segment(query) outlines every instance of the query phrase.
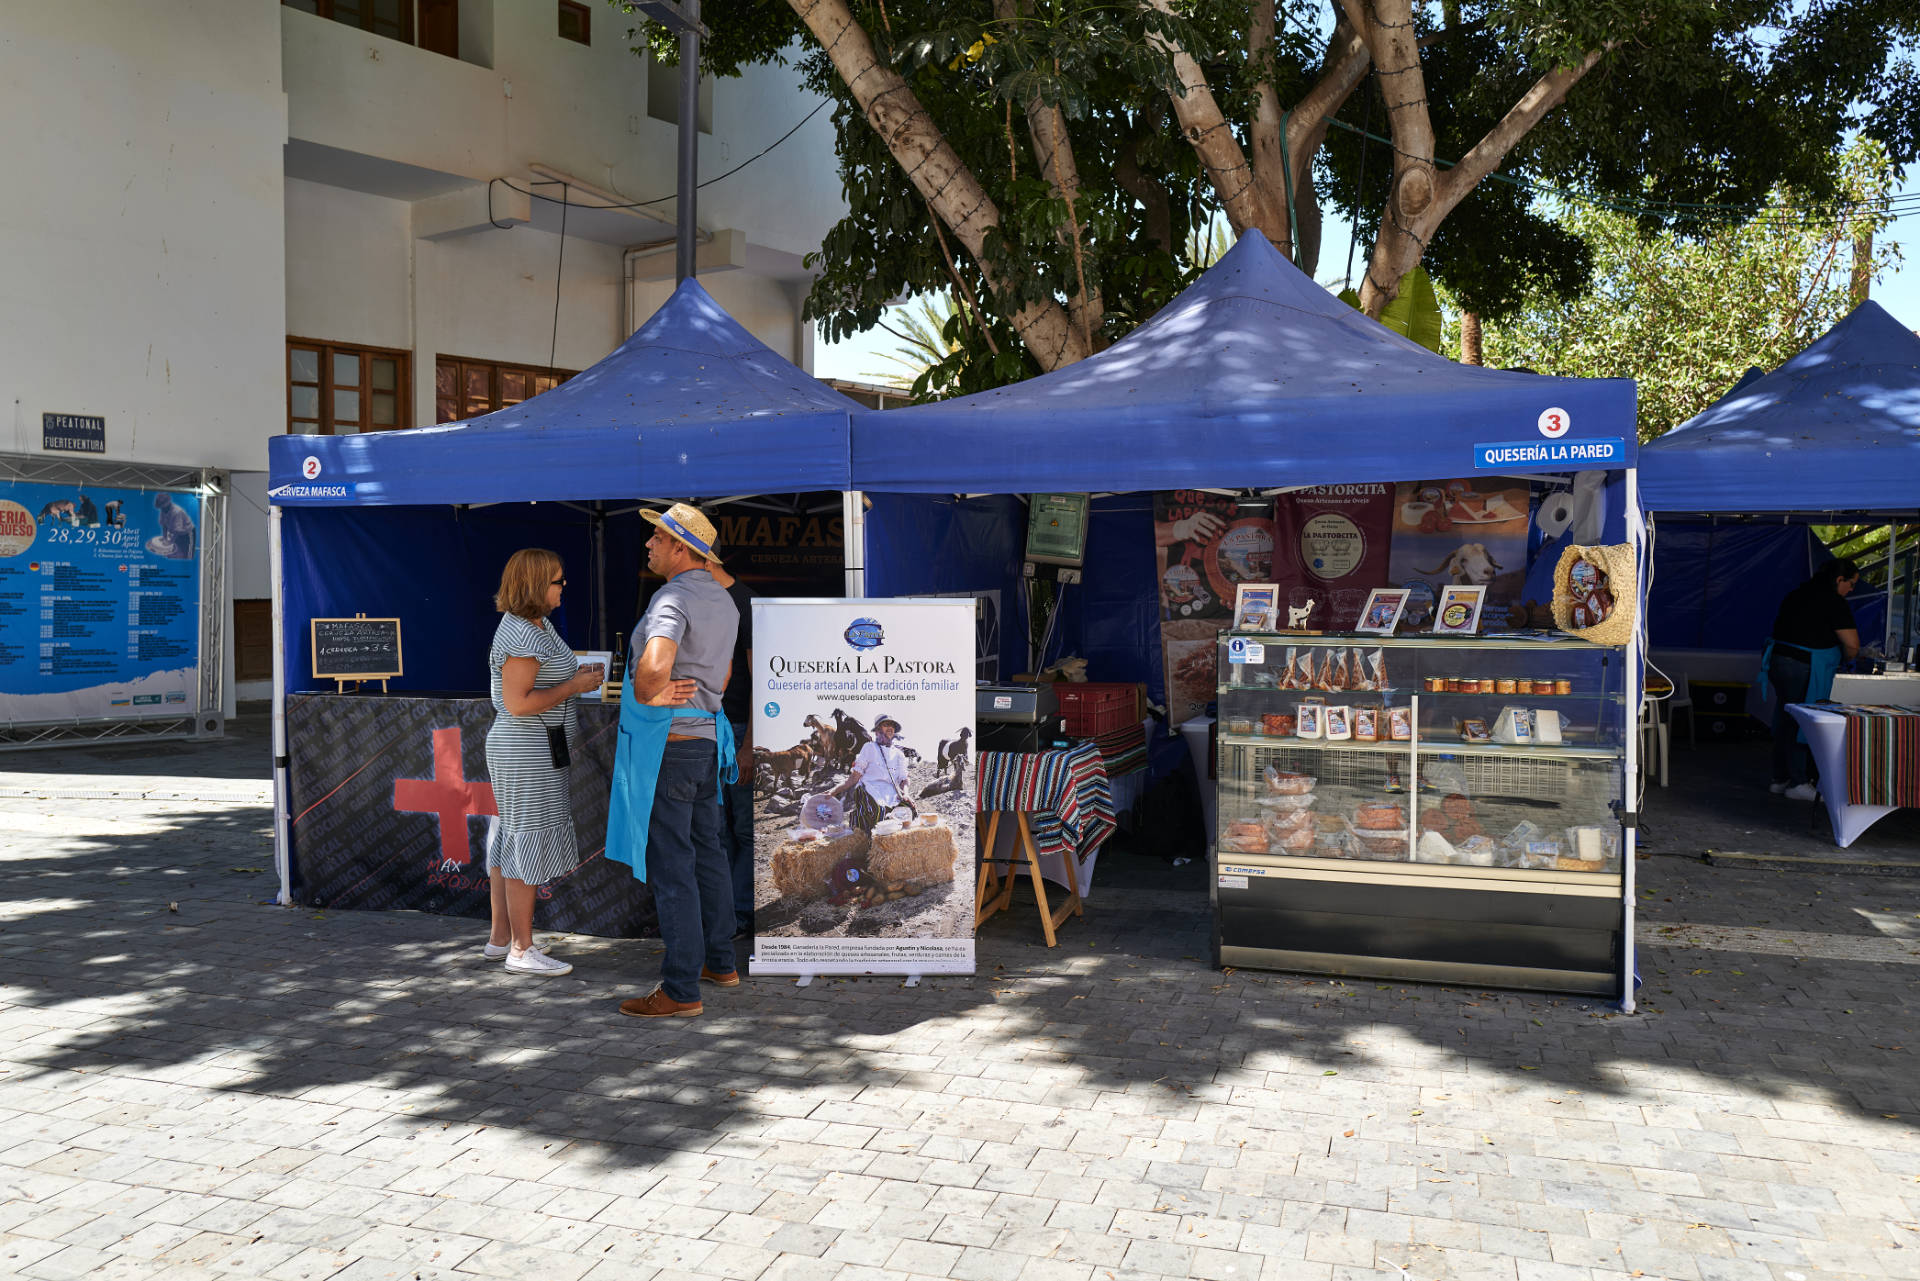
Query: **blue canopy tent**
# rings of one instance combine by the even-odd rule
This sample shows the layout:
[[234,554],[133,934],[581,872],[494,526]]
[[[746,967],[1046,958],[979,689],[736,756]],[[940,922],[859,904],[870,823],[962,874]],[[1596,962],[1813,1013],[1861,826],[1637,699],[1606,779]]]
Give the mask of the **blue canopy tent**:
[[[288,618],[384,610],[387,603],[446,602],[427,621],[444,635],[418,634],[404,688],[455,688],[468,683],[451,673],[471,668],[469,648],[457,639],[483,626],[499,564],[536,529],[571,563],[583,567],[637,554],[633,538],[602,546],[606,520],[629,516],[637,500],[848,490],[848,415],[860,407],[757,341],[692,280],[607,358],[539,397],[471,420],[396,432],[341,436],[280,436],[270,442],[269,496],[281,518],[279,563],[300,569],[283,580]],[[607,574],[594,572],[567,631],[576,645],[608,643],[581,614],[605,615]],[[290,671],[304,666],[307,639],[296,626],[284,638]]]
[[341,436],[281,436],[270,441],[271,499],[283,507],[467,504],[635,496],[721,495],[848,488],[848,414],[860,407],[762,344],[722,309],[696,281],[689,280],[638,330],[604,359],[539,397],[471,420],[403,431]]
[[[930,545],[965,551],[975,577],[998,565],[1005,589],[1018,589],[1025,517],[1014,494],[1057,491],[1115,495],[1094,501],[1088,545],[1140,547],[1139,559],[1102,558],[1062,620],[1070,652],[1103,655],[1102,678],[1146,682],[1156,699],[1164,690],[1150,536],[1152,491],[1180,488],[1263,489],[1469,475],[1481,467],[1480,447],[1511,442],[1541,453],[1558,443],[1568,460],[1519,462],[1499,468],[1508,475],[1609,468],[1609,540],[1626,539],[1627,477],[1636,457],[1635,390],[1631,381],[1554,378],[1456,364],[1361,315],[1317,284],[1251,230],[1196,283],[1136,331],[1088,360],[1017,384],[939,403],[855,415],[852,432],[852,484],[867,495],[865,587],[876,596],[955,588],[952,560],[923,554]],[[1550,409],[1562,412],[1572,427],[1558,442],[1542,438],[1539,419]]]
[[1920,339],[1876,303],[1869,300],[1776,370],[1755,378],[1751,371],[1714,405],[1644,447],[1641,482],[1644,507],[1655,514],[1789,514],[1829,521],[1838,514],[1920,515]]
[[[1154,571],[1151,491],[1181,488],[1270,492],[1311,486],[1487,475],[1534,477],[1604,469],[1607,542],[1641,541],[1634,479],[1636,392],[1632,381],[1561,378],[1457,365],[1354,311],[1287,261],[1257,232],[1249,232],[1189,289],[1129,336],[1085,361],[1017,384],[945,402],[854,415],[851,443],[852,484],[866,496],[866,539],[860,555],[868,592],[881,596],[954,589],[952,569],[928,547],[964,548],[980,568],[1000,564],[1006,588],[1019,583],[1026,517],[1017,494],[1080,491],[1096,495],[1087,537],[1090,558],[1062,629],[1077,652],[1100,661],[1093,678],[1148,681],[1160,693],[1159,597]],[[1629,696],[1638,703],[1640,646],[1637,638],[1628,655]],[[1628,856],[1624,969],[1631,973],[1631,866]],[[1634,794],[1636,744],[1628,742],[1628,797]]]
[[[813,494],[841,518],[848,488],[848,420],[858,406],[754,339],[695,280],[687,280],[652,318],[601,362],[529,401],[467,421],[394,432],[344,436],[279,436],[269,443],[272,561],[275,602],[275,754],[284,763],[286,694],[311,688],[309,618],[359,615],[405,617],[405,676],[391,682],[395,690],[420,694],[474,687],[496,620],[490,601],[503,563],[518,547],[543,546],[560,553],[575,583],[555,621],[573,647],[604,649],[634,615],[646,532],[636,513],[641,500]],[[277,837],[284,893],[289,875],[283,764]],[[839,591],[845,571],[836,547],[830,585]]]
[[[1817,341],[1770,373],[1751,368],[1719,401],[1642,449],[1641,483],[1644,506],[1659,517],[1657,574],[1650,604],[1653,641],[1676,678],[1713,665],[1693,662],[1685,650],[1757,655],[1780,599],[1829,553],[1805,525],[1869,520],[1910,521],[1920,514],[1920,338],[1877,303],[1863,302]],[[1862,593],[1852,601],[1864,637],[1879,636],[1888,624],[1886,592]]]
[[1543,410],[1563,410],[1573,427],[1560,444],[1619,443],[1604,460],[1518,465],[1519,472],[1633,467],[1635,390],[1631,380],[1559,378],[1459,365],[1392,332],[1349,307],[1286,260],[1257,231],[1248,233],[1200,280],[1130,335],[1085,361],[1017,384],[945,402],[855,415],[852,436],[853,487],[868,492],[948,493],[1117,492],[1216,487],[1296,486],[1471,474],[1479,444],[1526,441],[1547,446],[1537,428]]

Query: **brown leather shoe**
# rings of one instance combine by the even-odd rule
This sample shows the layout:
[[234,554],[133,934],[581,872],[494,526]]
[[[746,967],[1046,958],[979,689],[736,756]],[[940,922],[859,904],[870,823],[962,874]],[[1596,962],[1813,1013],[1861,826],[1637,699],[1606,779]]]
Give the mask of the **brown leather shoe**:
[[677,1017],[696,1017],[704,1011],[701,1001],[679,1002],[667,995],[662,988],[657,988],[643,997],[630,999],[621,1003],[619,1010],[624,1015],[646,1018]]
[[701,980],[713,983],[724,988],[732,988],[740,985],[740,977],[737,970],[731,970],[723,972],[716,972],[703,966],[699,976]]

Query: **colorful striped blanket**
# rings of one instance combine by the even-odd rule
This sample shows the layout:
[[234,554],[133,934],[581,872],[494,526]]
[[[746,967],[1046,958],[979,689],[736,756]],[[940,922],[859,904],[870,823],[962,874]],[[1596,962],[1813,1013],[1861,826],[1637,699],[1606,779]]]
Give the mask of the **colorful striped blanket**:
[[1920,710],[1878,705],[1841,707],[1840,712],[1847,717],[1846,735],[1848,804],[1920,808]]
[[977,809],[982,813],[999,810],[1028,812],[1037,850],[1042,856],[1070,853],[1080,860],[1098,849],[1116,827],[1108,778],[1098,746],[1089,740],[1067,750],[1032,753],[980,752],[976,779],[978,787]]
[[1135,723],[1124,728],[1091,738],[1100,751],[1108,778],[1112,779],[1145,769],[1148,759],[1144,723]]

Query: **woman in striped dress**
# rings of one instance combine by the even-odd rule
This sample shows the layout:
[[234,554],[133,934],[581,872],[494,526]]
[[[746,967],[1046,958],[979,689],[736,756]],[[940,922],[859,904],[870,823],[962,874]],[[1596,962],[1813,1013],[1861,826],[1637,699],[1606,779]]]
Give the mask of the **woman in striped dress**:
[[486,740],[486,759],[499,816],[490,833],[487,852],[492,912],[491,936],[483,954],[490,959],[504,957],[507,971],[548,977],[567,974],[572,967],[532,947],[532,917],[536,886],[569,872],[579,863],[569,797],[569,768],[555,765],[548,726],[563,727],[569,749],[578,742],[576,695],[599,687],[604,672],[597,664],[583,669],[547,617],[559,604],[565,580],[559,556],[542,548],[516,551],[505,568],[495,602],[502,615],[489,656],[492,701],[498,714]]

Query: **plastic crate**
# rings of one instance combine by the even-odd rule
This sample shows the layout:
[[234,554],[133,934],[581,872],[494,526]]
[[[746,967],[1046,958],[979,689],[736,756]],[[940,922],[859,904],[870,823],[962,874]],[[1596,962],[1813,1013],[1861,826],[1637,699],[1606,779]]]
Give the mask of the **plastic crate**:
[[1096,736],[1122,729],[1138,721],[1136,687],[1129,683],[1087,683],[1056,683],[1055,689],[1066,733],[1073,736]]

